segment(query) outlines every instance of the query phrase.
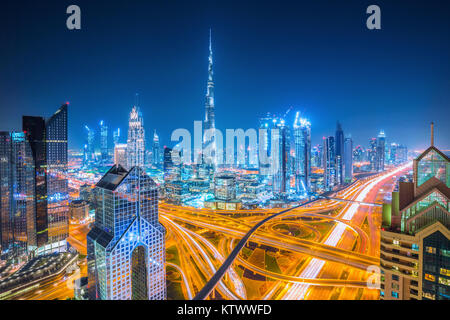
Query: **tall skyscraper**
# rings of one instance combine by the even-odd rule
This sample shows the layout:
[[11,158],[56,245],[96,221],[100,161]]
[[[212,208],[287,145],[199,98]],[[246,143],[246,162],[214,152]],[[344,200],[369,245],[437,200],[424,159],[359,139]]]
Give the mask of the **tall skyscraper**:
[[9,260],[16,263],[22,260],[26,260],[29,254],[35,250],[37,245],[36,241],[35,188],[35,169],[31,147],[25,134],[21,132],[0,132],[0,260]]
[[101,158],[102,162],[107,162],[108,160],[108,127],[105,125],[103,120],[101,121],[100,122],[100,142]]
[[336,183],[339,185],[344,184],[344,135],[340,122],[337,122],[337,127],[335,135],[335,150],[336,172]]
[[294,123],[293,130],[294,137],[295,157],[294,167],[295,177],[295,185],[297,193],[308,193],[310,190],[311,164],[311,126],[310,122],[306,119],[300,117],[298,112],[297,112]]
[[383,212],[380,253],[381,269],[381,283],[380,298],[386,300],[450,300],[450,214],[449,210],[450,190],[450,159],[433,145],[433,127],[431,137],[431,146],[426,150],[414,161],[413,168],[414,177],[412,182],[399,182],[398,191],[392,192],[392,202],[383,204]]
[[349,136],[344,139],[344,182],[347,183],[351,182],[353,178],[353,142],[351,136]]
[[407,162],[408,158],[408,150],[406,146],[404,145],[400,145],[397,147],[397,151],[396,164],[400,164],[406,162]]
[[69,203],[68,181],[66,176],[68,168],[68,145],[67,104],[65,104],[52,115],[46,122],[47,167],[48,225],[48,240],[52,251],[64,251],[66,248],[66,238],[68,237],[69,227],[68,207]]
[[323,157],[324,175],[324,183],[325,189],[330,190],[335,186],[336,182],[336,172],[335,149],[335,141],[333,135],[323,139],[324,143],[323,152],[324,159]]
[[[288,191],[289,185],[289,181],[288,172],[289,168],[290,146],[290,132],[289,128],[285,123],[285,119],[275,119],[274,125],[277,130],[274,134],[276,135],[275,139],[277,139],[279,147],[278,154],[278,166],[274,167],[275,172],[272,172],[273,193],[275,197],[281,197],[285,196]],[[277,151],[272,149],[271,152],[275,152]]]
[[323,157],[323,145],[317,145],[313,147],[311,153],[311,166],[316,167],[322,167]]
[[[262,156],[259,153],[260,151],[264,153],[268,156],[270,156],[271,148],[271,131],[274,127],[274,122],[276,119],[268,113],[264,118],[260,118],[259,130],[265,130],[262,132],[266,133],[260,137],[259,144],[261,145],[258,149],[258,157],[260,160]],[[268,177],[271,174],[270,169],[270,163],[265,164],[258,160],[259,166],[259,174],[264,177]]]
[[384,171],[385,165],[386,139],[385,134],[383,130],[381,130],[379,134],[377,139],[376,154],[376,166],[375,170],[379,172]]
[[377,171],[377,139],[375,138],[371,138],[369,141],[369,147],[367,150],[367,154],[368,160],[370,163],[370,167],[371,171]]
[[66,251],[66,239],[68,235],[69,220],[68,215],[68,203],[69,199],[68,186],[68,182],[66,176],[68,168],[68,155],[67,151],[68,127],[67,118],[68,104],[66,103],[59,108],[50,118],[45,121],[42,117],[23,116],[23,130],[26,134],[30,143],[35,164],[36,219],[38,254],[44,254],[49,252],[62,251]]
[[[214,91],[213,68],[213,55],[212,46],[211,31],[210,29],[209,42],[209,47],[208,70],[208,76],[206,97],[205,106],[205,110],[204,131],[211,129],[215,129],[215,112]],[[214,165],[216,162],[216,143],[215,138],[211,138],[213,139],[207,141],[204,138],[204,144],[203,148],[210,147],[213,151],[212,153],[213,159],[211,159]]]
[[153,141],[152,152],[152,156],[153,160],[152,162],[154,166],[158,166],[160,163],[160,150],[159,137],[156,132],[156,130],[154,130]]
[[127,168],[130,169],[136,166],[144,168],[145,162],[145,134],[143,118],[140,110],[138,106],[134,106],[130,113],[129,120],[129,124],[127,146]]
[[111,168],[100,180],[94,189],[95,197],[98,201],[94,226],[88,234],[87,240],[88,262],[88,284],[89,298],[93,300],[161,300],[166,298],[165,259],[165,229],[158,221],[158,191],[157,186],[141,167],[133,167],[128,171],[119,165]]
[[114,145],[118,144],[120,141],[120,128],[116,128],[118,129],[114,131],[113,134],[113,141]]
[[95,139],[95,132],[92,128],[91,130],[87,125],[85,125],[86,133],[87,133],[86,140],[86,154],[87,162],[90,164],[94,162],[95,162],[95,149],[94,145]]

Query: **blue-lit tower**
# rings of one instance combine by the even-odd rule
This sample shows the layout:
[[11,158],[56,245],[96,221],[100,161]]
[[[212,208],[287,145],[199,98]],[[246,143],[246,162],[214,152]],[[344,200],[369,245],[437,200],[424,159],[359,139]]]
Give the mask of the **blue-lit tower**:
[[119,165],[115,165],[104,175],[96,185],[94,190],[97,207],[94,225],[87,237],[88,265],[88,289],[90,300],[158,300],[166,299],[165,256],[165,229],[158,221],[158,191],[157,186],[141,167],[133,167],[128,171]]
[[310,189],[311,165],[311,126],[310,122],[306,119],[300,117],[298,111],[296,115],[293,128],[294,139],[295,155],[294,169],[295,173],[295,184],[296,192],[304,194],[308,193]]

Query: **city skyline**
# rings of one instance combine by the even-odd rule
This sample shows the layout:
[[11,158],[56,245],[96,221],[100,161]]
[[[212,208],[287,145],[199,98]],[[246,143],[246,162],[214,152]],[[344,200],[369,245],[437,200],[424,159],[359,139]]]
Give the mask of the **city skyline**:
[[[347,24],[332,16],[318,5],[304,4],[288,7],[298,10],[298,19],[289,19],[293,26],[281,21],[281,17],[294,18],[281,5],[272,7],[264,3],[253,19],[254,27],[238,18],[226,29],[232,4],[216,4],[223,9],[220,15],[213,5],[208,6],[204,14],[212,12],[189,31],[176,27],[187,23],[194,13],[188,10],[184,18],[165,29],[165,22],[142,18],[132,6],[124,6],[125,13],[118,16],[117,4],[112,5],[110,15],[117,18],[117,32],[104,30],[93,18],[101,6],[80,2],[83,12],[83,27],[77,35],[57,26],[56,13],[60,5],[34,9],[48,18],[46,23],[39,23],[39,28],[51,28],[50,32],[67,50],[53,52],[56,44],[44,37],[42,46],[35,48],[36,57],[45,54],[47,60],[38,65],[33,58],[16,69],[6,68],[5,75],[10,76],[8,84],[1,78],[2,87],[9,93],[0,97],[0,105],[13,105],[22,114],[38,114],[37,109],[49,112],[61,101],[70,101],[72,110],[69,114],[69,149],[80,149],[84,144],[84,124],[93,125],[104,119],[111,131],[118,127],[125,133],[127,119],[136,91],[140,96],[140,106],[147,128],[148,142],[154,129],[159,133],[161,145],[171,146],[170,133],[177,128],[192,130],[194,120],[204,120],[205,81],[207,77],[208,45],[209,28],[213,35],[216,127],[222,130],[226,128],[257,128],[258,119],[268,112],[282,114],[291,106],[311,121],[313,146],[321,143],[321,137],[332,135],[336,121],[340,121],[346,132],[352,134],[353,144],[367,146],[369,140],[381,130],[385,130],[388,141],[407,145],[411,150],[424,148],[427,144],[419,138],[427,133],[426,123],[434,120],[439,131],[436,144],[445,150],[449,145],[450,129],[438,120],[447,118],[449,112],[446,85],[449,72],[447,55],[450,51],[448,44],[440,42],[441,28],[446,22],[434,8],[434,2],[428,6],[427,24],[421,34],[413,31],[422,29],[412,18],[407,29],[399,25],[402,12],[398,6],[383,4],[383,29],[370,34],[364,26],[365,16],[363,6],[349,6],[344,9],[328,3],[327,7],[343,19],[352,17]],[[6,107],[5,114],[0,123],[5,130],[20,130],[20,120]],[[87,31],[105,39],[88,56],[78,49],[94,46]],[[27,30],[25,23],[2,19],[6,29],[13,27],[20,33]],[[262,15],[270,9],[275,10],[279,17],[262,26]],[[27,55],[11,56],[10,50],[1,53],[11,65]],[[38,93],[37,76],[50,82],[48,88]],[[439,44],[442,50],[431,54],[418,49]],[[53,84],[58,70],[64,70],[67,80]],[[305,17],[305,12],[314,13],[320,9],[324,16],[320,18]],[[400,111],[402,120],[416,130],[406,130],[396,118]],[[162,15],[169,10],[171,5],[151,8]],[[426,8],[413,4],[409,13],[415,15]],[[408,32],[411,44],[401,43],[403,32]],[[249,5],[245,3],[242,17],[249,15]],[[411,71],[423,81],[409,80]],[[97,82],[95,86],[85,86],[88,78]],[[419,115],[424,108],[428,110],[426,119]],[[51,57],[58,53],[59,58],[50,65]],[[25,13],[29,24],[36,18]],[[130,24],[127,13],[137,19]],[[8,4],[8,10],[19,10],[12,4]],[[292,113],[287,123],[295,122]],[[336,40],[330,41],[330,34],[335,34]],[[106,54],[105,48],[117,48]],[[407,51],[407,55],[399,59],[398,55]],[[98,62],[99,55],[107,58]],[[138,32],[137,36],[131,37],[131,32]],[[438,68],[435,61],[442,60]],[[15,90],[7,91],[12,84]],[[123,60],[133,55],[137,58]],[[312,32],[305,34],[305,28]]]
[[[436,0],[404,4],[382,0],[376,4],[352,0],[342,4],[331,0],[260,2],[254,0],[218,2],[175,0],[171,2],[141,1],[47,1],[18,0],[9,2],[0,13],[0,32],[5,31],[0,59],[5,64],[0,79],[0,300],[244,300],[246,304],[222,304],[222,314],[263,314],[272,300],[450,300],[450,288],[450,107],[450,44],[447,40],[450,29],[450,3],[442,5]],[[176,311],[178,315],[210,315],[211,308],[185,305]],[[269,301],[252,311],[254,300]],[[224,312],[224,307],[236,307],[236,313]]]

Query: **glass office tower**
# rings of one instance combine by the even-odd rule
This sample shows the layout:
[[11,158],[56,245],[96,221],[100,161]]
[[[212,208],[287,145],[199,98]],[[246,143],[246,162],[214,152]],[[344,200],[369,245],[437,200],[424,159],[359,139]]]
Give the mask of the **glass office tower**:
[[299,112],[297,112],[293,128],[294,137],[295,155],[294,169],[295,173],[295,184],[297,193],[307,194],[310,190],[311,166],[311,126],[310,122],[306,119],[299,117]]
[[66,246],[66,238],[68,237],[69,225],[68,210],[69,212],[68,201],[69,203],[68,181],[65,175],[68,169],[68,156],[67,141],[68,137],[67,126],[67,104],[65,104],[54,113],[46,122],[47,168],[47,191],[48,235],[48,244],[46,248],[52,251],[64,251]]
[[95,224],[87,236],[88,264],[88,287],[90,300],[160,300],[166,298],[165,261],[165,230],[158,220],[158,197],[157,184],[139,167],[133,167],[128,171],[119,165],[115,165],[100,180],[95,186],[96,211]]
[[38,254],[43,254],[58,251],[65,251],[67,247],[65,242],[68,235],[68,203],[69,199],[67,178],[65,177],[68,167],[67,138],[68,140],[67,121],[67,114],[68,104],[63,104],[47,121],[42,117],[24,116],[22,120],[23,130],[30,142],[33,157],[35,166],[35,178],[36,226]]
[[27,259],[28,255],[36,248],[36,239],[34,173],[34,162],[31,147],[24,133],[11,132],[0,132],[0,246],[1,259],[10,260],[17,262],[22,259]]

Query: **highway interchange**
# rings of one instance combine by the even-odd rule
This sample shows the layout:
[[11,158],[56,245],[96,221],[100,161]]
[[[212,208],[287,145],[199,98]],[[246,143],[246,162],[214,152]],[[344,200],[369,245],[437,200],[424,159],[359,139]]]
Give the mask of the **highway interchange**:
[[[333,195],[333,199],[321,199],[278,216],[258,228],[207,299],[377,299],[380,291],[367,288],[367,279],[371,275],[366,268],[379,264],[379,233],[381,221],[381,208],[369,203],[382,203],[383,199],[394,187],[396,178],[411,169],[409,164],[356,182]],[[178,206],[160,200],[159,210],[160,220],[167,230],[166,247],[167,251],[166,266],[172,275],[168,280],[178,279],[174,290],[178,290],[177,298],[192,299],[216,272],[242,237],[258,222],[283,210],[281,209],[262,209],[233,211],[202,209]],[[86,235],[89,230],[88,225],[71,225],[69,242],[84,258],[79,260],[80,270],[71,275],[58,277],[17,298],[42,300],[47,299],[65,299],[73,297],[73,280],[86,275]],[[353,201],[340,201],[335,199],[344,199]],[[173,294],[169,289],[168,298]]]

